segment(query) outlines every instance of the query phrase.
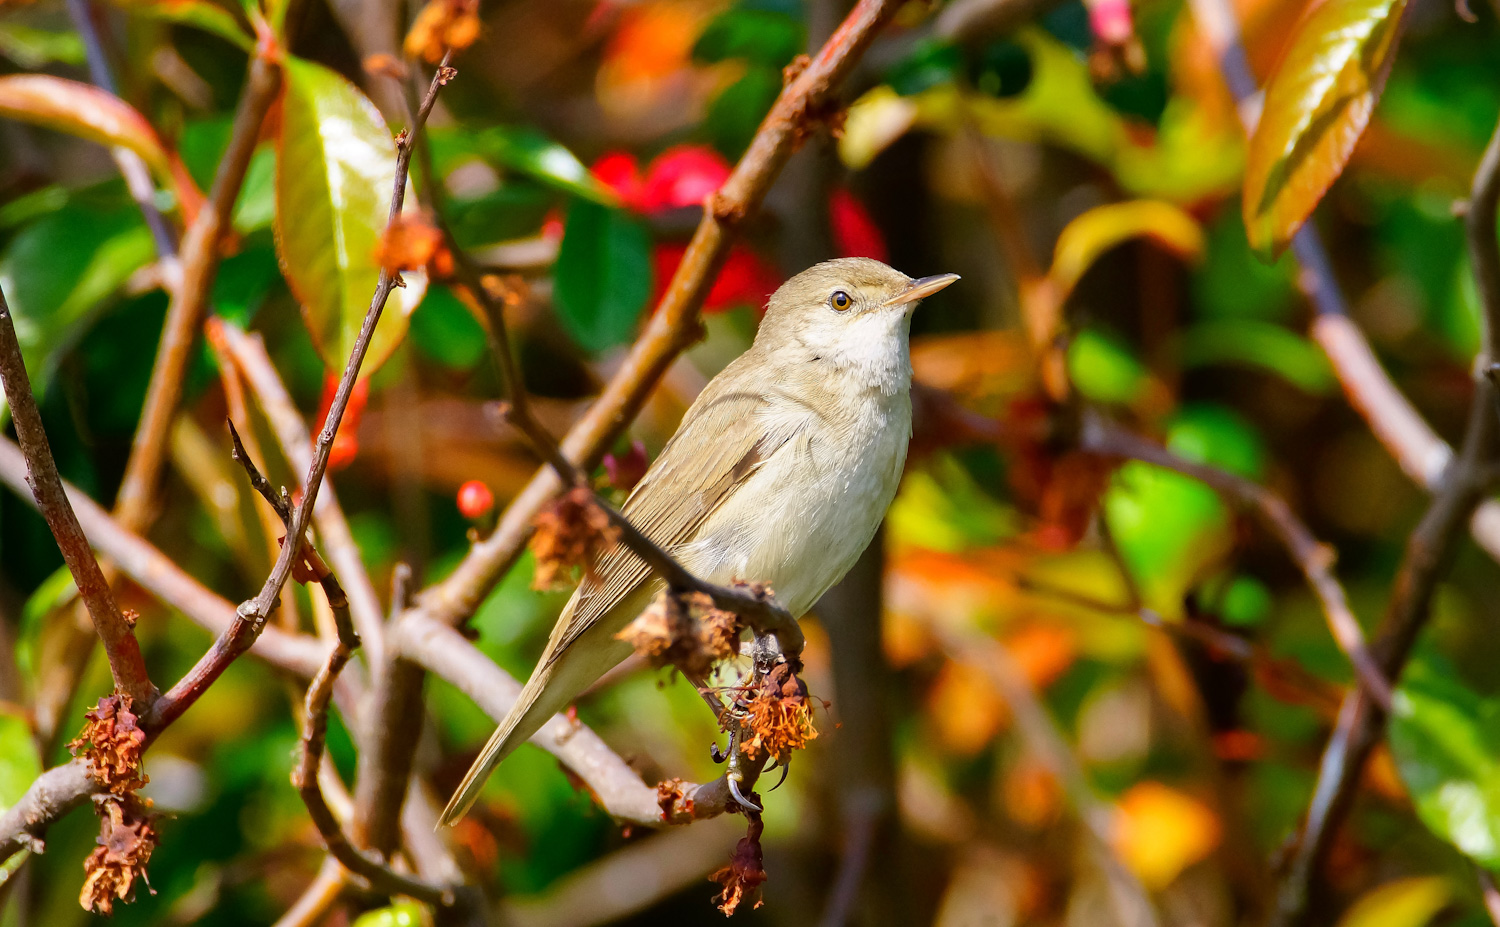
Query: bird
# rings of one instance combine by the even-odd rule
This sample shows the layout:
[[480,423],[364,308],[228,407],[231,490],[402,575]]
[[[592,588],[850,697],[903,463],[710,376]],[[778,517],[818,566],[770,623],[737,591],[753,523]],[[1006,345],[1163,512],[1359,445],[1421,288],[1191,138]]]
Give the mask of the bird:
[[[622,506],[624,517],[696,576],[715,585],[746,581],[768,584],[780,605],[798,619],[849,570],[873,538],[900,482],[911,433],[910,319],[918,302],[960,279],[953,273],[915,279],[873,258],[841,258],[817,264],[790,278],[770,296],[753,344],[709,382],[685,413],[682,423]],[[464,778],[440,817],[440,826],[454,823],[468,811],[494,767],[632,650],[618,635],[664,587],[641,559],[621,543],[601,554],[562,611],[540,660],[516,701]]]

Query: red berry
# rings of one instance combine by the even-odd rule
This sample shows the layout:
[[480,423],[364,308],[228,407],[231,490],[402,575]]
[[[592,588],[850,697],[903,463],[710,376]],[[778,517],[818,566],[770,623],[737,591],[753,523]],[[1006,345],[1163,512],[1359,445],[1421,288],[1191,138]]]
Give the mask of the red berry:
[[718,190],[732,172],[729,163],[713,149],[705,146],[677,146],[659,155],[648,168],[643,183],[640,207],[646,214],[691,206],[701,206],[706,198]]
[[494,497],[492,492],[484,482],[477,480],[471,480],[464,483],[458,490],[456,500],[459,511],[467,519],[476,520],[490,513],[494,506]]
[[[351,464],[359,452],[358,433],[361,417],[368,400],[369,384],[368,378],[361,378],[356,381],[330,450],[328,472],[336,472]],[[323,427],[335,397],[340,378],[331,372],[327,372],[317,422],[319,431]]]

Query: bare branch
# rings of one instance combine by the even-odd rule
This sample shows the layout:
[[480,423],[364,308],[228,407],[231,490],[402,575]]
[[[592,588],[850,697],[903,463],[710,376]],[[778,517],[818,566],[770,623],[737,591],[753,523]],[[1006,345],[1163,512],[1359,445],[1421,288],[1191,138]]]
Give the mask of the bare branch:
[[[222,346],[228,357],[247,381],[278,440],[283,454],[295,473],[304,474],[310,471],[313,463],[313,445],[306,426],[269,357],[259,335],[247,333],[222,320],[212,319],[208,322],[210,338]],[[325,479],[313,511],[323,550],[331,567],[345,582],[354,626],[361,639],[366,661],[374,668],[383,661],[383,617],[380,602],[333,487]]]
[[6,860],[22,849],[41,849],[41,837],[53,821],[88,800],[89,796],[104,789],[93,775],[88,762],[80,758],[50,769],[34,780],[24,795],[0,816],[0,861]]
[[1237,504],[1253,510],[1267,529],[1279,540],[1301,571],[1320,602],[1333,637],[1354,668],[1357,678],[1383,708],[1390,709],[1391,687],[1367,647],[1362,628],[1349,605],[1343,588],[1333,572],[1334,551],[1318,540],[1281,497],[1262,486],[1227,471],[1189,461],[1156,444],[1125,429],[1110,424],[1094,415],[1086,420],[1080,442],[1085,449],[1107,455],[1136,459],[1175,471],[1200,481]]
[[182,281],[172,294],[143,408],[115,508],[116,515],[128,529],[138,531],[148,524],[173,417],[180,402],[185,375],[220,261],[221,238],[230,227],[233,210],[266,115],[277,94],[281,72],[277,65],[256,55],[251,61],[247,80],[235,117],[228,147],[218,166],[208,202],[199,210],[182,241]]
[[[633,417],[676,355],[700,336],[699,308],[727,254],[736,229],[759,205],[797,143],[833,105],[834,91],[900,4],[894,0],[861,0],[814,59],[786,85],[728,180],[710,199],[681,262],[649,323],[605,391],[561,442],[563,454],[579,468],[590,469]],[[531,533],[533,519],[563,483],[549,468],[539,471],[505,511],[496,530],[476,544],[448,578],[422,594],[418,606],[428,614],[453,625],[467,619],[519,555]]]
[[0,380],[11,408],[17,436],[29,476],[25,479],[60,549],[105,649],[116,689],[131,698],[138,713],[146,711],[157,694],[149,678],[133,628],[120,609],[67,496],[56,467],[28,377],[8,304],[0,291]]
[[327,724],[327,714],[334,681],[351,656],[351,651],[340,641],[329,656],[327,662],[315,677],[307,693],[305,711],[306,717],[299,762],[293,773],[292,779],[331,855],[349,871],[367,881],[373,890],[389,895],[406,895],[431,904],[446,906],[453,903],[452,891],[396,872],[384,864],[376,855],[359,850],[348,840],[324,798],[318,782],[317,772],[322,760]]

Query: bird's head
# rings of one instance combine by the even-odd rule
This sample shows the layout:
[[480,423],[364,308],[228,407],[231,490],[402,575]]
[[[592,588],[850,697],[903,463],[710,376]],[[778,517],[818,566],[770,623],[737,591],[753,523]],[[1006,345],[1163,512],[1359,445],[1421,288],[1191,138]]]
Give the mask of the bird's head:
[[900,375],[893,365],[909,373],[907,357],[910,313],[922,299],[960,279],[952,273],[914,279],[877,260],[865,258],[844,258],[820,263],[787,280],[770,298],[757,337],[757,346],[771,354],[789,354],[791,359],[810,360],[868,372],[872,378]]

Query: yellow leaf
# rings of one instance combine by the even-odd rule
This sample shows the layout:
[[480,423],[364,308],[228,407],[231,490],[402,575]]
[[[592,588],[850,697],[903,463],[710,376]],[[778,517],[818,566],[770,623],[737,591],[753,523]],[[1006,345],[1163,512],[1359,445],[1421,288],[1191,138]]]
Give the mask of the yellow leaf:
[[1204,858],[1218,846],[1221,838],[1221,825],[1215,812],[1199,800],[1157,782],[1148,781],[1137,784],[1122,795],[1118,803],[1113,843],[1122,860],[1149,890],[1160,890],[1170,884],[1183,870]]
[[1057,290],[1059,303],[1064,301],[1088,268],[1106,252],[1132,238],[1146,237],[1185,260],[1196,260],[1204,250],[1204,236],[1198,223],[1183,210],[1167,202],[1154,200],[1138,200],[1093,208],[1074,219],[1065,227],[1057,242],[1050,277]]
[[1439,875],[1402,879],[1384,884],[1363,895],[1340,919],[1338,927],[1424,927],[1448,902],[1451,895],[1451,888],[1447,879]]

